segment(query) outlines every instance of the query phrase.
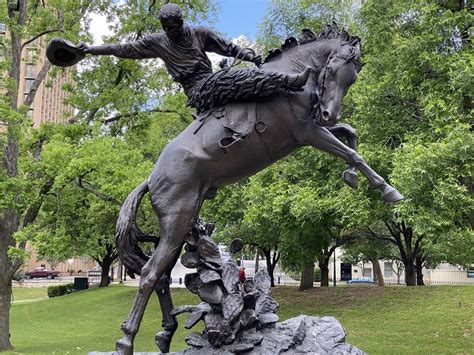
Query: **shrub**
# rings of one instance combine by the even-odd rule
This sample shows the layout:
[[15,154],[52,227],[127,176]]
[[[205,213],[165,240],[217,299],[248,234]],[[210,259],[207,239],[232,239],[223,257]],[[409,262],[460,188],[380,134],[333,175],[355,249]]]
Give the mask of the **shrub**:
[[60,296],[74,292],[74,285],[75,284],[71,283],[69,284],[53,286],[49,286],[47,290],[48,297],[51,297],[49,298]]
[[23,281],[25,278],[25,273],[19,270],[13,275],[13,280],[18,281]]
[[314,271],[314,276],[313,281],[316,282],[320,282],[321,280],[321,270],[319,268],[315,268]]

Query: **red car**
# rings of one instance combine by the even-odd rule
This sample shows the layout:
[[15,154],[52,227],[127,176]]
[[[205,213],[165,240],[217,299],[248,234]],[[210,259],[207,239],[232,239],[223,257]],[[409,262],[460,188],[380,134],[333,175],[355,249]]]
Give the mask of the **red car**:
[[57,271],[49,270],[44,267],[36,267],[33,271],[25,273],[25,278],[27,279],[40,278],[54,279],[55,277],[59,277],[59,273]]

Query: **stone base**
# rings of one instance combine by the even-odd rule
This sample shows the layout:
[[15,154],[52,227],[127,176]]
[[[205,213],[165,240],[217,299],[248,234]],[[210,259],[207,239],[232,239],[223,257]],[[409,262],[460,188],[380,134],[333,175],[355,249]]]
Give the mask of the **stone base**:
[[[345,342],[346,333],[341,324],[333,317],[315,317],[302,315],[276,324],[274,327],[266,327],[247,334],[243,333],[240,339],[229,345],[224,345],[218,349],[214,348],[209,344],[202,347],[192,347],[173,354],[206,355],[227,355],[241,353],[258,355],[263,354],[316,354],[320,355],[327,354],[348,354],[361,355],[365,353],[359,349]],[[109,355],[116,354],[115,352],[92,352],[88,355]],[[141,353],[134,353],[134,354],[147,355],[162,354],[160,353]],[[262,338],[256,345],[255,341],[255,337]]]

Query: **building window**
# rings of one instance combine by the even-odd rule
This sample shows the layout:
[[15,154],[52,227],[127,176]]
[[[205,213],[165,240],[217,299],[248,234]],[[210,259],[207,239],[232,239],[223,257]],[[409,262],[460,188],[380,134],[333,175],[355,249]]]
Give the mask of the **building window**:
[[25,82],[25,93],[29,93],[33,84],[35,79],[26,79]]
[[36,74],[35,70],[35,66],[30,64],[26,64],[26,68],[25,75],[26,78],[35,78]]
[[384,275],[385,277],[389,277],[393,276],[392,262],[384,262]]
[[33,117],[33,109],[29,109],[27,113],[27,116],[31,118]]
[[31,48],[27,49],[27,51],[26,62],[29,64],[35,63],[34,62],[36,54],[36,50],[34,49],[29,49]]
[[0,23],[0,33],[6,33],[6,24],[2,23]]
[[370,277],[368,278],[372,277],[372,268],[367,268],[366,266],[363,270],[363,277]]

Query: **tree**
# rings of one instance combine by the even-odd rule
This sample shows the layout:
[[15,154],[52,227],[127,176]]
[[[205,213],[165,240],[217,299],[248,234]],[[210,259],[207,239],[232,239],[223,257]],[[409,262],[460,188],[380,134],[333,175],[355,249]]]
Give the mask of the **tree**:
[[[21,266],[22,260],[17,253],[9,254],[9,248],[16,247],[24,251],[25,240],[17,244],[13,237],[14,233],[34,222],[42,205],[44,195],[51,189],[53,177],[40,174],[26,176],[20,165],[21,140],[28,134],[31,124],[26,114],[36,94],[37,89],[50,70],[50,63],[45,61],[28,94],[24,105],[18,106],[21,54],[26,45],[36,39],[45,41],[58,32],[73,40],[78,38],[80,18],[94,7],[90,1],[79,2],[73,1],[51,2],[29,2],[25,0],[9,1],[7,7],[2,6],[0,10],[0,22],[6,24],[9,32],[9,37],[6,44],[5,59],[0,64],[0,71],[6,74],[6,80],[2,80],[0,89],[4,94],[0,100],[0,121],[2,125],[1,141],[2,151],[2,167],[0,173],[0,191],[7,192],[2,202],[0,216],[0,277],[0,350],[11,349],[9,337],[9,313],[11,297],[11,281],[14,274]],[[33,155],[42,149],[40,139],[35,148],[28,151]]]
[[[469,85],[466,81],[470,44],[466,29],[472,17],[466,5],[453,7],[447,2],[432,3],[400,1],[384,4],[374,1],[367,1],[362,5],[361,16],[364,31],[362,35],[365,51],[363,59],[364,67],[352,93],[354,108],[351,117],[361,136],[361,141],[373,142],[362,147],[363,153],[369,162],[382,167],[391,178],[393,184],[405,194],[406,200],[395,207],[373,205],[373,224],[366,229],[391,242],[399,248],[400,258],[404,263],[407,285],[416,285],[416,264],[418,264],[418,284],[422,283],[420,272],[423,263],[430,259],[432,264],[449,260],[457,254],[453,249],[441,246],[472,241],[472,226],[469,220],[470,183],[466,173],[472,166],[472,157],[468,152],[471,137],[468,126],[470,111]],[[455,205],[449,202],[451,198],[461,203]]]
[[[102,11],[118,15],[120,26],[114,26],[118,34],[112,39],[138,38],[147,32],[154,30],[159,22],[155,20],[156,2],[142,1],[120,4],[106,0],[71,1],[36,1],[20,0],[8,2],[8,7],[0,7],[0,22],[6,24],[10,34],[5,60],[0,61],[0,71],[6,74],[6,80],[1,81],[0,90],[5,93],[0,99],[0,111],[2,158],[2,168],[0,172],[0,189],[5,197],[1,202],[0,231],[0,335],[0,351],[11,348],[9,337],[9,314],[11,295],[11,282],[13,274],[20,268],[25,252],[24,248],[29,237],[27,231],[37,219],[44,201],[59,184],[56,180],[56,170],[51,171],[40,169],[45,138],[36,134],[27,115],[27,111],[47,73],[53,74],[59,69],[52,69],[49,62],[45,61],[28,94],[24,105],[19,106],[18,82],[20,75],[21,51],[27,44],[38,38],[43,46],[53,36],[61,31],[61,36],[78,43],[87,38],[88,21],[83,19],[89,12]],[[74,128],[84,135],[75,142],[82,142],[104,134],[121,135],[128,130],[145,125],[150,112],[167,111],[164,107],[151,106],[150,98],[159,97],[165,106],[164,91],[178,91],[177,87],[161,85],[169,78],[163,76],[163,71],[146,70],[144,66],[132,61],[118,61],[114,59],[105,58],[97,61],[91,60],[76,77],[78,84],[68,102],[77,108],[78,114],[70,119],[69,123],[85,123],[84,126],[76,124]],[[212,1],[196,0],[187,2],[185,11],[188,16],[195,18],[209,10],[212,5]],[[38,138],[32,145],[25,144],[32,135]],[[161,71],[161,76],[146,75]],[[55,230],[55,235],[60,235],[61,230]],[[153,90],[161,94],[153,96]],[[102,124],[111,123],[107,128]],[[101,63],[97,67],[91,63]]]

